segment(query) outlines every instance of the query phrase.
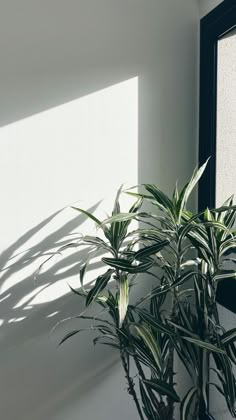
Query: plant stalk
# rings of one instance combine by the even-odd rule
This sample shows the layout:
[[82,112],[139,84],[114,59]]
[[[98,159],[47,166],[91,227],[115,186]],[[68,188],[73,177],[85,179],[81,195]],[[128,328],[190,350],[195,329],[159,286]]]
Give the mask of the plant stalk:
[[[157,400],[155,395],[153,391],[150,388],[149,393],[149,394],[151,397],[152,402],[160,417],[160,420],[174,420],[173,417],[173,413],[170,409],[169,404],[166,406],[162,401],[160,402]],[[142,379],[145,379],[145,376],[141,365],[137,357],[138,356],[134,356],[134,360],[139,374]]]
[[145,420],[139,402],[135,389],[135,387],[133,379],[130,377],[129,372],[128,364],[127,363],[124,354],[123,349],[120,349],[120,355],[123,367],[125,372],[125,376],[127,380],[128,386],[128,391],[131,396],[132,396],[138,412],[140,420]]
[[[141,379],[145,380],[146,378],[141,365],[136,355],[133,355],[134,359],[139,375],[141,378]],[[151,395],[153,404],[158,412],[159,409],[160,407],[160,404],[158,400],[157,400],[155,395],[154,393],[150,388],[149,393]]]
[[[172,343],[169,343],[169,351],[168,366],[167,366],[169,382],[170,385],[174,386],[174,379],[173,375],[174,367],[174,347]],[[174,401],[169,398],[167,398],[168,408],[168,420],[172,420],[174,415]]]

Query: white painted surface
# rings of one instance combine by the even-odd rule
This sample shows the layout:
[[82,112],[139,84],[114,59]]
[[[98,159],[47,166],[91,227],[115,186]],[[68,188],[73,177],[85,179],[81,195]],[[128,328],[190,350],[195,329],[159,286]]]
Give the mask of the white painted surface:
[[224,0],[199,0],[200,10],[200,17],[202,17],[206,15],[223,1]]
[[[177,177],[181,184],[187,180],[196,162],[197,139],[198,28],[199,10],[196,0],[145,0],[95,0],[52,0],[39,2],[35,0],[10,0],[1,5],[0,22],[0,51],[1,55],[0,78],[0,169],[1,203],[0,234],[2,301],[0,307],[1,326],[0,331],[1,354],[0,363],[0,402],[4,420],[68,420],[90,420],[96,416],[97,420],[138,419],[132,403],[124,390],[125,384],[114,354],[104,348],[93,348],[89,335],[72,340],[58,351],[55,344],[68,326],[63,327],[49,339],[48,334],[57,320],[80,311],[81,307],[76,298],[64,293],[67,288],[66,282],[78,269],[81,256],[80,251],[61,260],[41,274],[35,289],[32,274],[45,254],[69,239],[72,232],[86,228],[83,217],[76,215],[69,209],[57,211],[78,200],[86,207],[106,196],[108,205],[112,193],[120,183],[154,182],[170,192]],[[99,211],[108,210],[104,203]],[[114,373],[109,367],[114,364]],[[105,412],[105,397],[108,401]],[[48,287],[53,282],[57,285]]]

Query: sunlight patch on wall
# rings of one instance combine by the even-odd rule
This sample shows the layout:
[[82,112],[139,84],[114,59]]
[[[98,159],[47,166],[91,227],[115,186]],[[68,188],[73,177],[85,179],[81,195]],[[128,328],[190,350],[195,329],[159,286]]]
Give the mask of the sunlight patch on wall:
[[[73,203],[96,212],[103,218],[107,217],[105,211],[111,211],[112,203],[116,191],[121,184],[132,185],[138,184],[138,77],[131,79],[17,122],[0,128],[0,180],[1,192],[0,247],[1,299],[11,292],[11,297],[5,300],[6,304],[18,309],[51,301],[57,299],[69,290],[66,281],[74,279],[83,258],[83,253],[79,250],[72,255],[67,253],[64,258],[56,258],[55,262],[40,275],[39,281],[35,286],[33,278],[39,264],[64,244],[79,237],[79,232],[95,233],[93,225],[69,207]],[[129,200],[123,204],[126,211]],[[41,292],[36,288],[42,288]]]

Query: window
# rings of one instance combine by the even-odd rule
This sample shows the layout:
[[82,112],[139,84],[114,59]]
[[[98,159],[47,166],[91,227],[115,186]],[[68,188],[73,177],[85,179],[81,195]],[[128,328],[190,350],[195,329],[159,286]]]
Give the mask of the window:
[[199,160],[201,165],[210,155],[211,157],[207,169],[199,184],[199,210],[203,209],[207,207],[213,207],[219,204],[231,194],[236,193],[235,183],[236,173],[233,182],[231,178],[231,165],[236,167],[236,48],[236,4],[235,0],[226,0],[201,20],[201,56],[200,79],[200,127]]

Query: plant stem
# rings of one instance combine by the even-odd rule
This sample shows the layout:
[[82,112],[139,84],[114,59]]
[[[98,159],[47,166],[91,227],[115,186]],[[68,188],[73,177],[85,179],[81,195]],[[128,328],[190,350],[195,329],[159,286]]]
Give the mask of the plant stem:
[[[128,386],[128,393],[132,396],[136,406],[137,410],[139,414],[140,420],[145,420],[144,416],[143,415],[135,389],[135,385],[133,380],[130,376],[129,371],[129,367],[125,357],[124,350],[121,344],[120,346],[120,356],[124,371],[125,371],[125,376],[127,380]],[[116,273],[117,281],[121,281],[120,273],[118,269],[116,269]],[[116,257],[118,258],[118,250],[116,253]],[[118,340],[121,342],[122,342],[122,340]]]
[[[145,375],[143,371],[143,369],[139,361],[137,356],[135,354],[133,357],[138,371],[139,375],[140,376],[142,380],[144,380],[146,379]],[[155,395],[153,391],[150,388],[149,393],[150,397],[151,396],[153,404],[158,412],[160,405],[160,404],[158,400],[157,400]]]
[[[174,386],[174,346],[172,342],[170,340],[169,345],[169,354],[167,366],[167,373],[169,381],[169,383],[173,388]],[[176,322],[177,314],[178,297],[176,288],[173,288],[172,293],[171,311],[170,315],[170,319],[172,322]],[[180,256],[181,252],[181,242],[178,237],[179,233],[178,232],[178,227],[177,230],[176,247],[177,253],[177,257],[175,271],[175,279],[177,280],[180,274],[180,270],[181,260]],[[171,398],[167,398],[168,414],[168,419],[166,420],[172,420],[174,415],[174,402]]]
[[120,349],[120,355],[123,367],[125,372],[125,376],[127,380],[128,386],[128,391],[131,396],[132,396],[134,401],[141,420],[145,420],[139,403],[135,389],[133,379],[130,377],[129,372],[129,368],[126,360],[124,354],[123,349]]
[[[157,400],[155,395],[153,391],[150,388],[149,393],[150,397],[151,395],[151,400],[156,409],[158,414],[159,414],[161,420],[173,420],[173,412],[170,408],[169,404],[166,406],[162,401],[160,402]],[[145,376],[141,365],[137,357],[137,356],[134,355],[134,360],[138,371],[141,378],[145,380]],[[173,407],[174,409],[174,404]]]
[[[199,396],[198,409],[198,420],[203,419],[206,413],[206,400],[205,396],[206,390],[206,380],[203,378],[206,378],[206,369],[209,370],[209,367],[206,368],[206,349],[199,349],[199,364],[198,387]],[[206,324],[204,311],[198,305],[197,312],[198,316],[198,320],[199,336],[203,342],[207,338],[208,328]],[[200,294],[201,298],[205,300],[205,289],[201,278],[200,280]]]
[[199,407],[199,415],[198,413],[199,420],[202,419],[205,414],[206,410],[205,399],[204,401],[203,391],[204,383],[203,379],[204,371],[203,373],[204,367],[204,350],[201,349],[200,352],[200,363],[199,382],[199,388],[200,392]]
[[[173,376],[174,366],[174,347],[171,341],[169,344],[169,355],[167,369],[168,373],[169,383],[171,386],[174,386],[174,380]],[[170,420],[173,419],[174,413],[174,401],[169,398],[167,398],[168,406],[168,417]]]

